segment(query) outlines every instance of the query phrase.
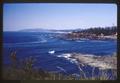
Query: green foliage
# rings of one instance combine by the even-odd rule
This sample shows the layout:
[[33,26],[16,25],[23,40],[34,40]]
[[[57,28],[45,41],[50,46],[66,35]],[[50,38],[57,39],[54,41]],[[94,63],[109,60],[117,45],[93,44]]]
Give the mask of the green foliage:
[[111,27],[107,27],[103,28],[101,27],[95,28],[91,28],[81,31],[81,32],[93,34],[100,35],[101,33],[105,35],[112,35],[116,33],[117,31],[117,27],[115,26]]

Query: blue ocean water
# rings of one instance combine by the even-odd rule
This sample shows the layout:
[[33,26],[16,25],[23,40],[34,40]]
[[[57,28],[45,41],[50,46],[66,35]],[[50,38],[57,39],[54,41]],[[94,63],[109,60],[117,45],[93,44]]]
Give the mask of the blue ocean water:
[[[54,71],[69,74],[78,74],[79,72],[78,66],[76,66],[76,64],[68,60],[63,57],[57,57],[60,55],[62,56],[63,54],[68,53],[77,53],[88,54],[92,54],[96,56],[102,56],[111,55],[117,51],[117,41],[115,40],[79,40],[73,41],[67,40],[63,40],[57,37],[58,36],[62,34],[56,33],[49,33],[31,32],[3,32],[3,62],[4,64],[8,64],[10,62],[9,60],[9,56],[11,52],[16,51],[17,53],[17,58],[23,59],[24,58],[30,56],[32,56],[36,58],[36,62],[34,66],[40,68],[41,68],[48,71]],[[49,53],[50,51],[54,51],[54,53]],[[89,69],[88,67],[87,69]]]

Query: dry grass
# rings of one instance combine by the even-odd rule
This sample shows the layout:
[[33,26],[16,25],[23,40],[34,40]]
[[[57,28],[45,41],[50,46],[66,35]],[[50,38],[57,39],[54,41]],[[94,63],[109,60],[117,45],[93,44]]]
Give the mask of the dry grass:
[[112,72],[111,76],[108,71],[109,70],[99,70],[99,75],[97,76],[96,77],[94,73],[95,68],[94,67],[92,71],[92,75],[91,77],[87,77],[87,76],[84,70],[81,69],[80,66],[78,66],[80,71],[80,75],[79,79],[76,75],[71,75],[67,76],[59,73],[52,72],[48,72],[44,70],[40,69],[35,69],[33,66],[34,62],[35,64],[35,59],[33,57],[29,57],[22,60],[18,60],[16,54],[16,52],[12,52],[14,53],[11,53],[10,57],[11,63],[9,66],[5,67],[3,67],[3,79],[6,80],[113,80],[113,78],[117,78],[117,71],[115,70],[111,70]]

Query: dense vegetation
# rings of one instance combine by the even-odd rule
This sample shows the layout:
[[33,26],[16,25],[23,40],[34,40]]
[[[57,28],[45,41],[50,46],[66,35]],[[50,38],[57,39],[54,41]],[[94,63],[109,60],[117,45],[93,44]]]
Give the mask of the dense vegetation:
[[113,80],[113,77],[117,78],[116,70],[114,70],[112,71],[112,75],[108,74],[109,73],[106,69],[105,71],[99,70],[101,71],[100,75],[96,76],[94,74],[94,67],[92,71],[92,75],[91,77],[87,77],[84,71],[85,70],[80,70],[81,72],[80,71],[80,75],[79,79],[76,75],[65,75],[58,73],[52,72],[48,72],[42,69],[37,69],[33,67],[34,62],[35,64],[35,59],[33,57],[29,57],[21,60],[18,59],[15,52],[12,52],[10,56],[11,64],[10,64],[5,67],[3,67],[3,79],[6,80]]
[[105,28],[101,27],[96,27],[83,30],[82,31],[78,31],[79,34],[79,32],[82,33],[80,32],[84,33],[88,33],[93,34],[100,35],[101,33],[105,35],[112,35],[116,34],[117,30],[117,27],[115,26],[111,26],[113,27],[103,27]]

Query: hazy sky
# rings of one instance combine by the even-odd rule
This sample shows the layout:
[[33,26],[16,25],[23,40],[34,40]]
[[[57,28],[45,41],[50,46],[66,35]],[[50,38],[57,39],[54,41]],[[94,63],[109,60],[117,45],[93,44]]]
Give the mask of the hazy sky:
[[117,25],[117,6],[114,4],[89,4],[71,3],[21,3],[17,4],[13,3],[15,4],[4,4],[3,11],[3,30],[6,31],[14,31],[24,29],[42,28],[45,29],[71,29],[84,28],[97,27],[102,26],[100,27],[108,26]]

